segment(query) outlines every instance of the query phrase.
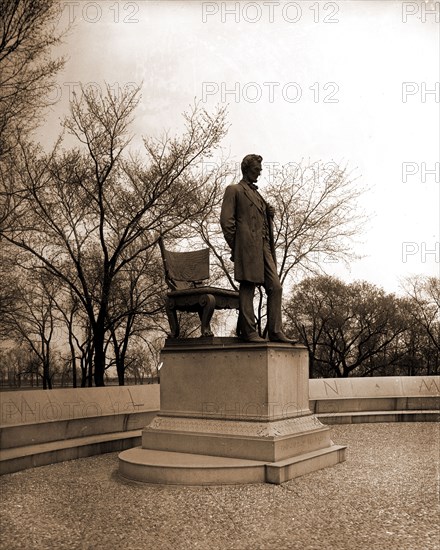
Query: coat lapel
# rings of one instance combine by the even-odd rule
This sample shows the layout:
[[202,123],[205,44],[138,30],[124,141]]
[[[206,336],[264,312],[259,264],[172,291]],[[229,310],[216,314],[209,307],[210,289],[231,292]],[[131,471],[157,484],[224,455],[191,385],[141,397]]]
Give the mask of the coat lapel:
[[247,198],[263,213],[265,204],[264,199],[259,200],[255,195],[250,189],[244,180],[241,180],[239,183],[242,187]]

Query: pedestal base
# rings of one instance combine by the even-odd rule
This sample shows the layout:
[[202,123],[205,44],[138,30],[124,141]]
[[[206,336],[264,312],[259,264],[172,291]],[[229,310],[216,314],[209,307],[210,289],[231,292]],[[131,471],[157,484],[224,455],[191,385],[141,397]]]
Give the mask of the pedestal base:
[[140,482],[149,483],[184,485],[215,485],[230,484],[267,483],[280,484],[289,480],[326,467],[335,465],[345,460],[345,447],[332,445],[328,448],[322,449],[282,461],[267,464],[260,461],[173,452],[148,450],[139,447],[124,451],[119,456],[119,472],[122,477]]
[[266,342],[255,344],[241,344],[233,340],[216,338],[214,342],[192,341],[190,346],[174,344],[162,351],[164,363],[161,373],[161,411],[142,432],[142,448],[131,449],[119,454],[120,474],[124,477],[144,482],[194,485],[261,482],[280,483],[312,471],[345,461],[345,447],[334,445],[330,438],[330,428],[322,424],[308,409],[308,356],[305,347]]

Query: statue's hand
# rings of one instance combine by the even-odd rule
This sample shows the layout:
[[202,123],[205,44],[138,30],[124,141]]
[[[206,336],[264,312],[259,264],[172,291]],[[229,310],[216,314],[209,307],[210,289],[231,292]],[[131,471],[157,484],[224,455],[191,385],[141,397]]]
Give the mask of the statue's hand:
[[273,206],[269,204],[267,204],[267,209],[268,215],[272,218],[273,218],[275,214],[275,210]]

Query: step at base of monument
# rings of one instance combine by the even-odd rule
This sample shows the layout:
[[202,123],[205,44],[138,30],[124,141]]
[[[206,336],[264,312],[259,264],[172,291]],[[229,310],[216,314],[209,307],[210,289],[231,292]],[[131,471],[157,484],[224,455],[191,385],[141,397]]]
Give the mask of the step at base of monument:
[[345,460],[345,451],[346,447],[334,445],[332,446],[274,463],[244,459],[220,457],[196,454],[144,449],[140,447],[132,448],[119,454],[119,472],[121,477],[138,482],[161,484],[196,485],[247,484],[268,482],[278,484],[322,468],[334,465]]
[[333,466],[346,460],[346,446],[333,445],[327,448],[322,449],[281,461],[266,465],[266,482],[276,484],[280,484],[300,476],[328,467]]
[[331,444],[329,428],[321,423],[314,415],[310,415],[269,422],[220,420],[197,418],[171,417],[158,414],[143,431],[142,444],[143,449],[244,459],[271,463],[324,448],[328,448]]
[[265,462],[251,460],[220,457],[177,452],[152,450],[138,447],[119,453],[119,472],[122,477],[141,482],[164,484],[204,485],[236,484],[247,483],[261,483],[265,481]]

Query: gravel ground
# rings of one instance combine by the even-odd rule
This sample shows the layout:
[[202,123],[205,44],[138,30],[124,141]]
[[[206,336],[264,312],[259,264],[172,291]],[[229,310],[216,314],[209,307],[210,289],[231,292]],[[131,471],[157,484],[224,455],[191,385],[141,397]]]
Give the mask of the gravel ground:
[[118,452],[56,464],[0,477],[1,549],[74,550],[78,549],[231,550],[284,550],[291,549],[384,550],[440,550],[439,503],[439,483],[440,425],[432,423],[392,423],[333,426],[333,438],[336,443],[348,445],[348,461],[334,467],[312,473],[279,486],[264,484],[206,487],[159,486],[130,483],[118,478]]

